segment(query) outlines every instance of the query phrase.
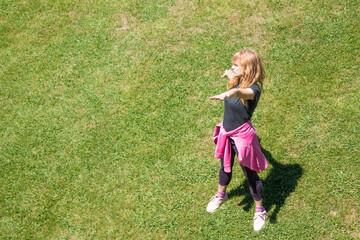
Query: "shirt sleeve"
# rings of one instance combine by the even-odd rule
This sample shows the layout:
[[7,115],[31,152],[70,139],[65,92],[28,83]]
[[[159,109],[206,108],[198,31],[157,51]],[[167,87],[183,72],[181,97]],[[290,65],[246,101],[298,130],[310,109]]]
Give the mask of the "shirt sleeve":
[[260,87],[256,84],[251,85],[253,86],[247,87],[253,90],[255,94],[255,97],[253,101],[258,102],[260,98],[261,92],[261,91]]

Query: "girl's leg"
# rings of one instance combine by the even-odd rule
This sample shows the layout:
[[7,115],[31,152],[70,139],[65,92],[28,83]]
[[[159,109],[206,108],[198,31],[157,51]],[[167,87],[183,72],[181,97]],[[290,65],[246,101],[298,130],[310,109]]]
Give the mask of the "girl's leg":
[[[263,190],[262,192],[263,187],[262,182],[259,177],[256,171],[254,171],[248,168],[243,166],[240,163],[241,168],[244,173],[245,177],[248,182],[250,190],[250,192],[255,202],[256,207],[260,207],[262,206]],[[231,138],[230,142],[232,146],[232,153],[234,153],[238,156],[238,152],[237,149],[233,140]]]
[[249,168],[241,166],[242,169],[247,180],[249,184],[250,192],[255,202],[255,215],[253,221],[253,227],[255,231],[259,231],[264,227],[266,218],[267,217],[267,213],[262,204],[263,193],[262,190],[262,183],[256,172],[249,169]]
[[242,166],[241,167],[244,173],[246,180],[248,181],[250,192],[255,202],[256,207],[261,207],[262,205],[263,191],[263,187],[262,182],[258,175],[256,171],[250,170],[249,168]]
[[[221,158],[221,166],[219,172],[219,184],[218,191],[225,192],[227,187],[230,182],[232,178],[232,171],[229,173],[225,172],[224,169],[224,160],[225,159]],[[237,154],[236,149],[233,145],[234,145],[232,140],[230,140],[231,144],[232,144],[231,153],[231,169],[233,168],[234,162],[235,154]]]
[[[221,165],[219,173],[219,180],[218,191],[216,195],[212,197],[208,205],[206,210],[209,212],[214,212],[219,208],[222,203],[228,200],[228,197],[226,193],[226,189],[231,180],[232,176],[232,172],[228,173],[227,174],[224,170],[224,161],[225,160],[221,159]],[[231,156],[231,169],[234,163],[234,158],[235,152],[232,151]]]
[[[226,191],[226,188],[229,184],[232,178],[232,172],[228,173],[224,171],[224,159],[221,159],[221,166],[219,172],[219,187],[218,189],[219,191],[222,190]],[[233,167],[234,161],[234,156],[232,153],[231,160],[231,168]]]
[[[223,198],[226,194],[226,190],[232,178],[232,172],[228,173],[224,171],[224,159],[221,159],[221,166],[219,172],[219,182],[217,194],[220,198]],[[232,154],[231,159],[231,168],[233,167],[234,161],[234,154]]]
[[[260,231],[264,226],[267,215],[266,211],[263,207],[262,203],[263,195],[263,187],[262,182],[259,177],[256,171],[253,171],[246,167],[244,167],[240,165],[248,182],[250,190],[250,192],[255,202],[255,215],[253,221],[253,227],[255,231]],[[231,141],[232,147],[232,148],[236,153],[238,156],[238,153],[235,145],[233,141]]]

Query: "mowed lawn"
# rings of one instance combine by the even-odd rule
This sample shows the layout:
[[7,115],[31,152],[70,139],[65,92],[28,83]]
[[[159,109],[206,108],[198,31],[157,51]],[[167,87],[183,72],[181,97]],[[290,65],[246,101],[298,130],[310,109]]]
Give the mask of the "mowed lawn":
[[[159,0],[81,1],[1,0],[0,5],[0,239],[360,239],[360,96],[360,4],[359,0],[339,1],[271,1]],[[269,168],[260,174],[264,185],[264,206],[269,211],[266,226],[259,234],[252,231],[254,206],[239,165],[235,165],[233,179],[228,189],[230,200],[212,215],[205,211],[207,203],[217,190],[219,163],[214,157],[213,128],[222,120],[223,103],[210,101],[209,97],[226,90],[226,80],[219,78],[225,69],[231,68],[231,56],[242,48],[253,48],[261,55],[267,74],[264,90],[252,120],[261,142],[262,149],[269,162]]]

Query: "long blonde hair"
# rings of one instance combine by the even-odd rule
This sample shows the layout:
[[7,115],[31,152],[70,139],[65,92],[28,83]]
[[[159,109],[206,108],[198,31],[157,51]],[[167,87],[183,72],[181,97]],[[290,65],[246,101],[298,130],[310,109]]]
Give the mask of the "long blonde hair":
[[[262,64],[260,57],[254,50],[246,49],[238,52],[233,56],[232,61],[233,63],[237,63],[243,67],[244,71],[243,75],[230,79],[226,86],[228,90],[239,84],[240,84],[239,88],[246,88],[254,84],[258,84],[261,89],[263,89],[263,84],[265,76],[265,71]],[[247,101],[240,99],[246,108],[247,106]]]

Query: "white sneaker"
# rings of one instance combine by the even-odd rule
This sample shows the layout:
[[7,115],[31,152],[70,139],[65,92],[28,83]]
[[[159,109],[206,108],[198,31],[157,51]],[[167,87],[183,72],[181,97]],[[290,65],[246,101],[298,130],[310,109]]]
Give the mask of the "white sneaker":
[[257,232],[264,228],[265,222],[267,215],[267,213],[265,209],[263,212],[256,212],[253,220],[254,224],[253,227],[256,232]]
[[224,194],[226,195],[222,198],[220,198],[220,197],[216,195],[212,197],[208,205],[207,206],[206,211],[210,213],[215,212],[220,206],[220,205],[229,199],[227,194]]

